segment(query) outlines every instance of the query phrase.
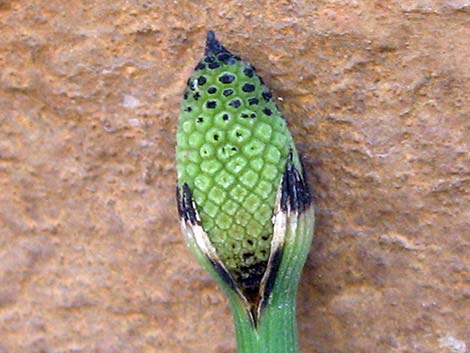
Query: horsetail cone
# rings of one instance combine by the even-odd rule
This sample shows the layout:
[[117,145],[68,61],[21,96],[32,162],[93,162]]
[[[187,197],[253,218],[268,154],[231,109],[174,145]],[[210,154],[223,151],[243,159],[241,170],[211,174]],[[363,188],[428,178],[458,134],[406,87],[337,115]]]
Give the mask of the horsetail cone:
[[[183,231],[190,247],[204,266],[210,270],[227,290],[233,292],[244,304],[252,322],[259,320],[263,308],[276,283],[276,275],[285,261],[283,251],[286,244],[289,220],[310,209],[311,200],[306,178],[290,133],[270,91],[257,74],[255,68],[231,53],[216,40],[213,32],[208,32],[204,57],[196,66],[193,74],[188,80],[180,110],[176,151],[178,186],[178,205]],[[311,240],[311,230],[300,258],[301,270]],[[295,245],[295,236],[291,236],[292,247]]]

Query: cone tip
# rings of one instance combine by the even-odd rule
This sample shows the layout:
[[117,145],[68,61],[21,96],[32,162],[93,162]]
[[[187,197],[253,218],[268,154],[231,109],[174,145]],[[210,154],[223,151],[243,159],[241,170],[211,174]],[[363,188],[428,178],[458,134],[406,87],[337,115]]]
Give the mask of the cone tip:
[[216,55],[220,53],[228,52],[216,38],[215,35],[214,31],[210,30],[209,30],[206,37],[205,54],[206,56],[211,55]]

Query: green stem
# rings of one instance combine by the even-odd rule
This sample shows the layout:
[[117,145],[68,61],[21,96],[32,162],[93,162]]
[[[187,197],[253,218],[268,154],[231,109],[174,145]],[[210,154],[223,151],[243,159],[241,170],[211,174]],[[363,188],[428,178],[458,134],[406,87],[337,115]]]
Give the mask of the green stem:
[[265,309],[257,328],[254,328],[245,311],[237,305],[233,305],[234,318],[237,340],[238,353],[298,353],[297,332],[295,314],[295,299],[279,296],[271,301]]

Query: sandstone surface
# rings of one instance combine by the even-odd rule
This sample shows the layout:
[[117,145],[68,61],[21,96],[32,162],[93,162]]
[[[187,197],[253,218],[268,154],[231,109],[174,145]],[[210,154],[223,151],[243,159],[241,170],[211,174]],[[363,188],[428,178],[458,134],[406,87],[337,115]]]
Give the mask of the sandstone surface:
[[206,30],[213,29],[227,48],[253,63],[275,94],[305,162],[315,192],[317,219],[315,238],[299,290],[298,313],[300,341],[303,353],[469,353],[470,347],[470,3],[463,0],[321,1],[208,1],[118,0],[114,1],[0,0],[0,353],[108,353],[117,352],[200,353],[227,353],[235,351],[234,331],[227,302],[214,283],[190,255],[179,232],[174,195],[175,172],[174,145],[179,104],[185,81],[202,54]]

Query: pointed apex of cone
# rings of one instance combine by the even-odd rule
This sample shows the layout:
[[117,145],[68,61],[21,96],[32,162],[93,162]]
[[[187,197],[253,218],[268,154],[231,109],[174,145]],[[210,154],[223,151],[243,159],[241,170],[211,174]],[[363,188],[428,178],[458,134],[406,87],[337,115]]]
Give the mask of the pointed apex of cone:
[[224,48],[222,44],[216,39],[215,34],[213,31],[208,31],[207,33],[205,51],[205,56],[214,55],[220,54],[223,53],[231,54],[228,50]]

